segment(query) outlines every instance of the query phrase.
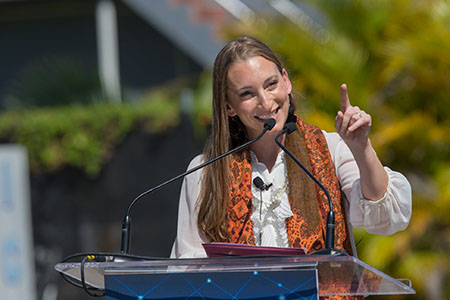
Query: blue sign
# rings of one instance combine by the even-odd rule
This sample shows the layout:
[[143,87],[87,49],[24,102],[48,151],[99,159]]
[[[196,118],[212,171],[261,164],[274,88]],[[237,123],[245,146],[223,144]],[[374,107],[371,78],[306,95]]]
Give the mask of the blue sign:
[[32,236],[32,225],[30,203],[28,175],[29,177],[27,154],[25,148],[19,145],[0,145],[0,258],[0,299],[24,299],[31,300],[36,299],[35,282]]

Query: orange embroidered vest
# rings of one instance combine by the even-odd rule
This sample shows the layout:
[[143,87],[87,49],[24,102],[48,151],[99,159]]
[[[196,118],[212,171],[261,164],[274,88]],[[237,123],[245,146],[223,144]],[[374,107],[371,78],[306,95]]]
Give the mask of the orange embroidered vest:
[[[324,248],[324,234],[326,226],[326,217],[328,210],[328,200],[323,192],[290,158],[286,158],[289,183],[289,200],[293,216],[286,219],[286,225],[290,247],[303,248],[309,253]],[[338,180],[325,137],[319,128],[308,124],[297,118],[297,125],[298,129],[286,137],[286,147],[323,184],[330,194],[334,206],[336,227],[335,232],[335,248],[345,249],[347,253],[352,254],[351,244],[346,221],[345,210]],[[252,220],[252,179],[250,158],[248,154],[242,159],[235,157],[231,163],[230,170],[232,179],[229,194],[228,221],[228,228],[231,243],[255,244]]]

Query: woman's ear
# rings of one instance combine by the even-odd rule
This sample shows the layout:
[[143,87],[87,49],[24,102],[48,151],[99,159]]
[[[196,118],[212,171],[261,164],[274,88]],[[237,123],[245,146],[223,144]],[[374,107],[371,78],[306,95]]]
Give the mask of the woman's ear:
[[290,94],[292,93],[292,85],[288,76],[286,69],[283,68],[282,71],[283,80],[284,80],[287,87],[287,91],[289,95]]
[[226,104],[227,112],[229,117],[233,117],[237,115],[233,108],[229,105],[229,103]]

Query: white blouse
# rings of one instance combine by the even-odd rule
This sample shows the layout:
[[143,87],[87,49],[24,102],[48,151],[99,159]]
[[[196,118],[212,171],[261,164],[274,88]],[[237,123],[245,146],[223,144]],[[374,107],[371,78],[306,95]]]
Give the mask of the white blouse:
[[255,245],[262,246],[289,247],[289,242],[286,227],[286,218],[293,216],[288,198],[289,190],[289,186],[287,170],[284,152],[282,150],[278,155],[275,163],[270,173],[267,168],[263,163],[259,163],[255,154],[251,151],[252,171],[252,182],[256,177],[260,177],[265,184],[271,186],[265,189],[259,189],[253,182],[252,189],[252,205],[253,209],[252,216],[253,229],[255,237]]
[[[389,180],[387,191],[383,198],[376,201],[365,200],[362,195],[359,177],[359,170],[351,152],[345,143],[337,133],[330,133],[324,132],[342,190],[347,199],[346,208],[353,250],[355,251],[352,233],[352,228],[364,227],[370,233],[384,235],[389,235],[405,229],[408,225],[411,216],[412,202],[412,194],[410,185],[407,179],[401,174],[385,167]],[[288,200],[289,186],[284,152],[280,152],[270,173],[265,165],[257,161],[256,157],[252,152],[252,180],[259,176],[267,186],[272,184],[268,189],[262,191],[252,185],[252,204],[253,208],[252,219],[256,245],[268,246],[289,247],[285,219],[293,215]],[[199,232],[197,224],[197,203],[201,187],[202,170],[198,170],[184,178],[180,195],[177,234],[171,253],[171,258],[184,258],[207,257],[202,244],[210,241]],[[202,163],[203,156],[199,155],[192,160],[188,168],[192,168]]]

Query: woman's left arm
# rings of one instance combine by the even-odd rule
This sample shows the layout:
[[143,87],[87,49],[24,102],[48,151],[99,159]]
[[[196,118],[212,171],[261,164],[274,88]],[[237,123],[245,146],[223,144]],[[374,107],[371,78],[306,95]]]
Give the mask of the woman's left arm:
[[340,92],[341,102],[341,109],[337,114],[335,123],[337,131],[349,148],[353,155],[358,166],[360,174],[360,182],[362,195],[365,199],[375,201],[381,199],[386,193],[388,185],[388,175],[382,164],[378,158],[369,140],[369,134],[372,122],[371,116],[356,106],[351,105],[349,99],[346,85],[342,83]]

